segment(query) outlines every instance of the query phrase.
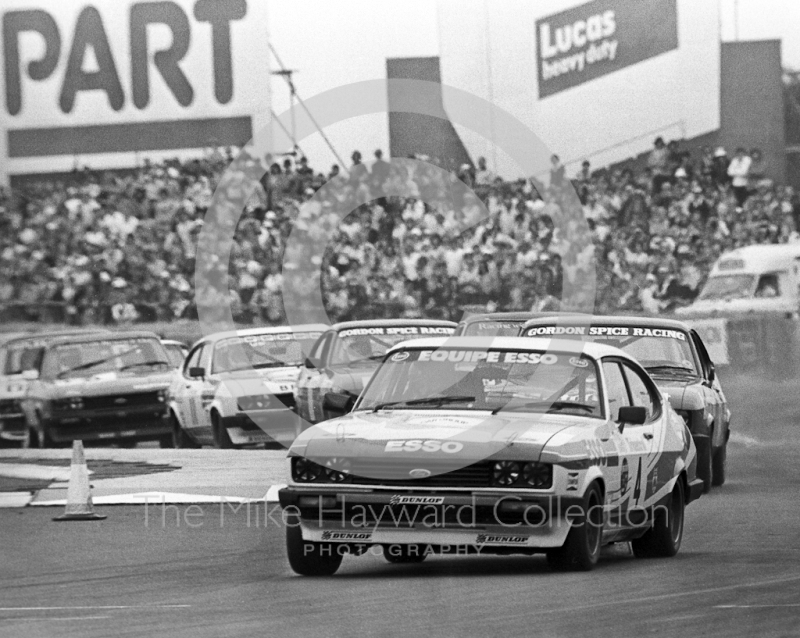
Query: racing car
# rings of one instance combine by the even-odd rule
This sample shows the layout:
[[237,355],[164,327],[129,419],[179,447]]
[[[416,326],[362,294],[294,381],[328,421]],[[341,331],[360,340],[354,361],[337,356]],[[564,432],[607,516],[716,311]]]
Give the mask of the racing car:
[[43,448],[65,444],[77,439],[88,441],[106,441],[128,446],[144,440],[157,440],[163,448],[171,444],[166,394],[170,379],[171,366],[164,348],[154,333],[143,331],[97,333],[57,337],[43,340],[40,351],[41,363],[26,374],[28,386],[21,403],[25,419],[25,445]]
[[419,319],[380,319],[345,322],[332,325],[313,346],[299,375],[295,395],[299,415],[308,423],[315,423],[342,415],[350,409],[388,349],[399,342],[421,336],[452,335],[456,327],[454,322],[441,320]]
[[496,312],[492,313],[478,313],[467,317],[458,323],[454,336],[479,336],[483,337],[500,336],[517,336],[522,325],[527,321],[537,316],[537,313],[527,312]]
[[690,430],[698,452],[698,475],[703,481],[707,492],[713,486],[722,486],[726,480],[727,451],[731,414],[713,363],[699,334],[683,322],[659,318],[571,315],[562,315],[559,319],[552,317],[534,319],[523,325],[522,334],[531,337],[549,337],[593,341],[621,348],[642,364],[661,390],[668,395],[671,405],[685,420]]
[[253,328],[211,334],[194,344],[170,386],[169,401],[174,447],[194,447],[205,444],[225,449],[247,445],[277,442],[287,447],[303,427],[295,409],[294,392],[299,370],[307,353],[325,329],[324,325],[310,324],[293,326]]
[[316,425],[302,433],[289,450],[291,483],[278,492],[286,523],[286,542],[290,567],[300,575],[331,575],[337,571],[345,554],[361,555],[380,545],[388,562],[419,562],[431,553],[467,550],[484,554],[544,553],[553,569],[593,569],[603,544],[629,541],[638,557],[670,557],[678,553],[683,539],[684,507],[702,494],[702,481],[696,477],[696,450],[685,424],[638,362],[620,349],[594,343],[554,347],[548,339],[453,337],[412,340],[391,348],[349,415]]
[[49,340],[62,336],[108,331],[96,329],[72,329],[38,333],[20,333],[4,335],[0,348],[0,444],[24,446],[28,442],[28,434],[22,404],[31,377],[38,375],[41,364],[44,345]]

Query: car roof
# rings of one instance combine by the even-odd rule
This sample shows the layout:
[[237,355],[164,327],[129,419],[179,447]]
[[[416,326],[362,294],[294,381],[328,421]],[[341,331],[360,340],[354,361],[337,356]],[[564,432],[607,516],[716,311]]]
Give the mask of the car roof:
[[532,318],[541,316],[541,313],[521,311],[510,311],[506,312],[480,313],[471,315],[462,319],[461,323],[466,324],[484,321],[514,321],[523,322]]
[[57,337],[49,340],[47,345],[51,346],[67,344],[72,344],[89,343],[97,341],[111,341],[144,338],[154,339],[160,342],[159,336],[153,332],[140,330],[138,331],[108,332],[98,332],[85,334],[77,334],[66,336]]
[[109,334],[112,332],[106,329],[99,328],[97,329],[76,329],[70,330],[22,333],[2,343],[2,347],[8,347],[18,343],[23,343],[27,341],[49,341],[63,337],[72,336],[79,336],[105,334]]
[[646,327],[653,328],[665,328],[689,331],[689,327],[686,323],[674,319],[658,318],[639,316],[613,316],[609,315],[567,314],[562,313],[546,317],[538,317],[525,322],[522,329],[539,326],[562,325],[584,325],[593,326],[600,325]]
[[454,328],[458,325],[454,322],[445,320],[418,318],[420,319],[381,319],[350,321],[333,324],[330,329],[337,331],[347,329],[367,327],[392,327],[415,326],[448,327]]
[[330,327],[325,324],[300,324],[291,326],[287,325],[281,326],[266,326],[233,330],[222,331],[210,334],[198,340],[192,347],[197,345],[202,342],[207,343],[215,343],[220,340],[233,337],[242,337],[266,334],[277,334],[316,331],[323,332]]
[[[434,337],[404,341],[390,348],[387,352],[392,352],[399,349],[416,348],[467,347],[516,350],[525,351],[538,351],[561,352],[575,354],[575,351],[565,347],[561,348],[553,347],[554,340],[547,338],[513,337],[484,337],[461,336],[457,337]],[[575,342],[580,344],[581,352],[595,359],[613,355],[632,361],[636,360],[618,348],[600,343],[590,342]],[[559,343],[569,343],[563,340]]]

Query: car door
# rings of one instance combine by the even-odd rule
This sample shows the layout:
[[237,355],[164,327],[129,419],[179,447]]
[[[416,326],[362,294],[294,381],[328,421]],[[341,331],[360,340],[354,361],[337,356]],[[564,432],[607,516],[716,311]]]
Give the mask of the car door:
[[[616,360],[604,360],[602,364],[603,374],[605,381],[604,392],[609,408],[609,420],[615,425],[613,435],[618,451],[618,459],[617,472],[608,474],[612,481],[606,480],[607,502],[612,511],[611,524],[619,524],[619,514],[627,509],[632,492],[631,471],[635,471],[637,459],[636,455],[631,450],[625,434],[625,427],[620,432],[620,425],[618,416],[619,408],[630,404],[628,392],[622,371]],[[616,512],[617,516],[612,515]]]
[[645,407],[648,416],[644,424],[629,424],[625,426],[626,436],[631,445],[640,440],[645,445],[641,457],[641,473],[637,465],[638,492],[636,482],[634,490],[638,505],[650,505],[649,500],[672,479],[672,466],[666,467],[670,457],[664,457],[667,430],[664,426],[663,407],[661,403],[659,391],[643,370],[638,369],[626,361],[620,361],[631,399],[631,405]]
[[201,367],[200,360],[207,346],[201,343],[192,350],[187,357],[181,372],[181,382],[177,384],[176,401],[179,411],[182,425],[195,439],[201,434],[202,416],[202,403],[201,398],[204,380],[199,377],[190,377],[189,369]]

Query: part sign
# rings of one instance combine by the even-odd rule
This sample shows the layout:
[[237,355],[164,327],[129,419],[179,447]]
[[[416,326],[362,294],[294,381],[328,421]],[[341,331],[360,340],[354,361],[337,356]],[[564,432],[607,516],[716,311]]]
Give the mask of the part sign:
[[180,149],[243,144],[253,136],[255,111],[268,111],[269,64],[265,2],[250,0],[94,0],[88,3],[5,0],[1,11],[3,63],[3,143],[8,159],[69,155]]
[[677,0],[596,0],[536,21],[538,90],[540,99],[581,84],[674,49],[678,49],[677,18]]

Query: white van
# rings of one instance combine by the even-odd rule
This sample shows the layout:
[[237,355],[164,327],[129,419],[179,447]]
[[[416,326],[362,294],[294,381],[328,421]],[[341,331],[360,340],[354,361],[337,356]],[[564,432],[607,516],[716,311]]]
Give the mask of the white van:
[[794,316],[800,309],[800,301],[798,297],[798,286],[800,282],[800,243],[760,245],[748,246],[724,253],[714,265],[708,279],[696,300],[689,306],[675,310],[676,314],[683,317],[693,317],[715,315],[729,315],[745,313],[778,313]]

